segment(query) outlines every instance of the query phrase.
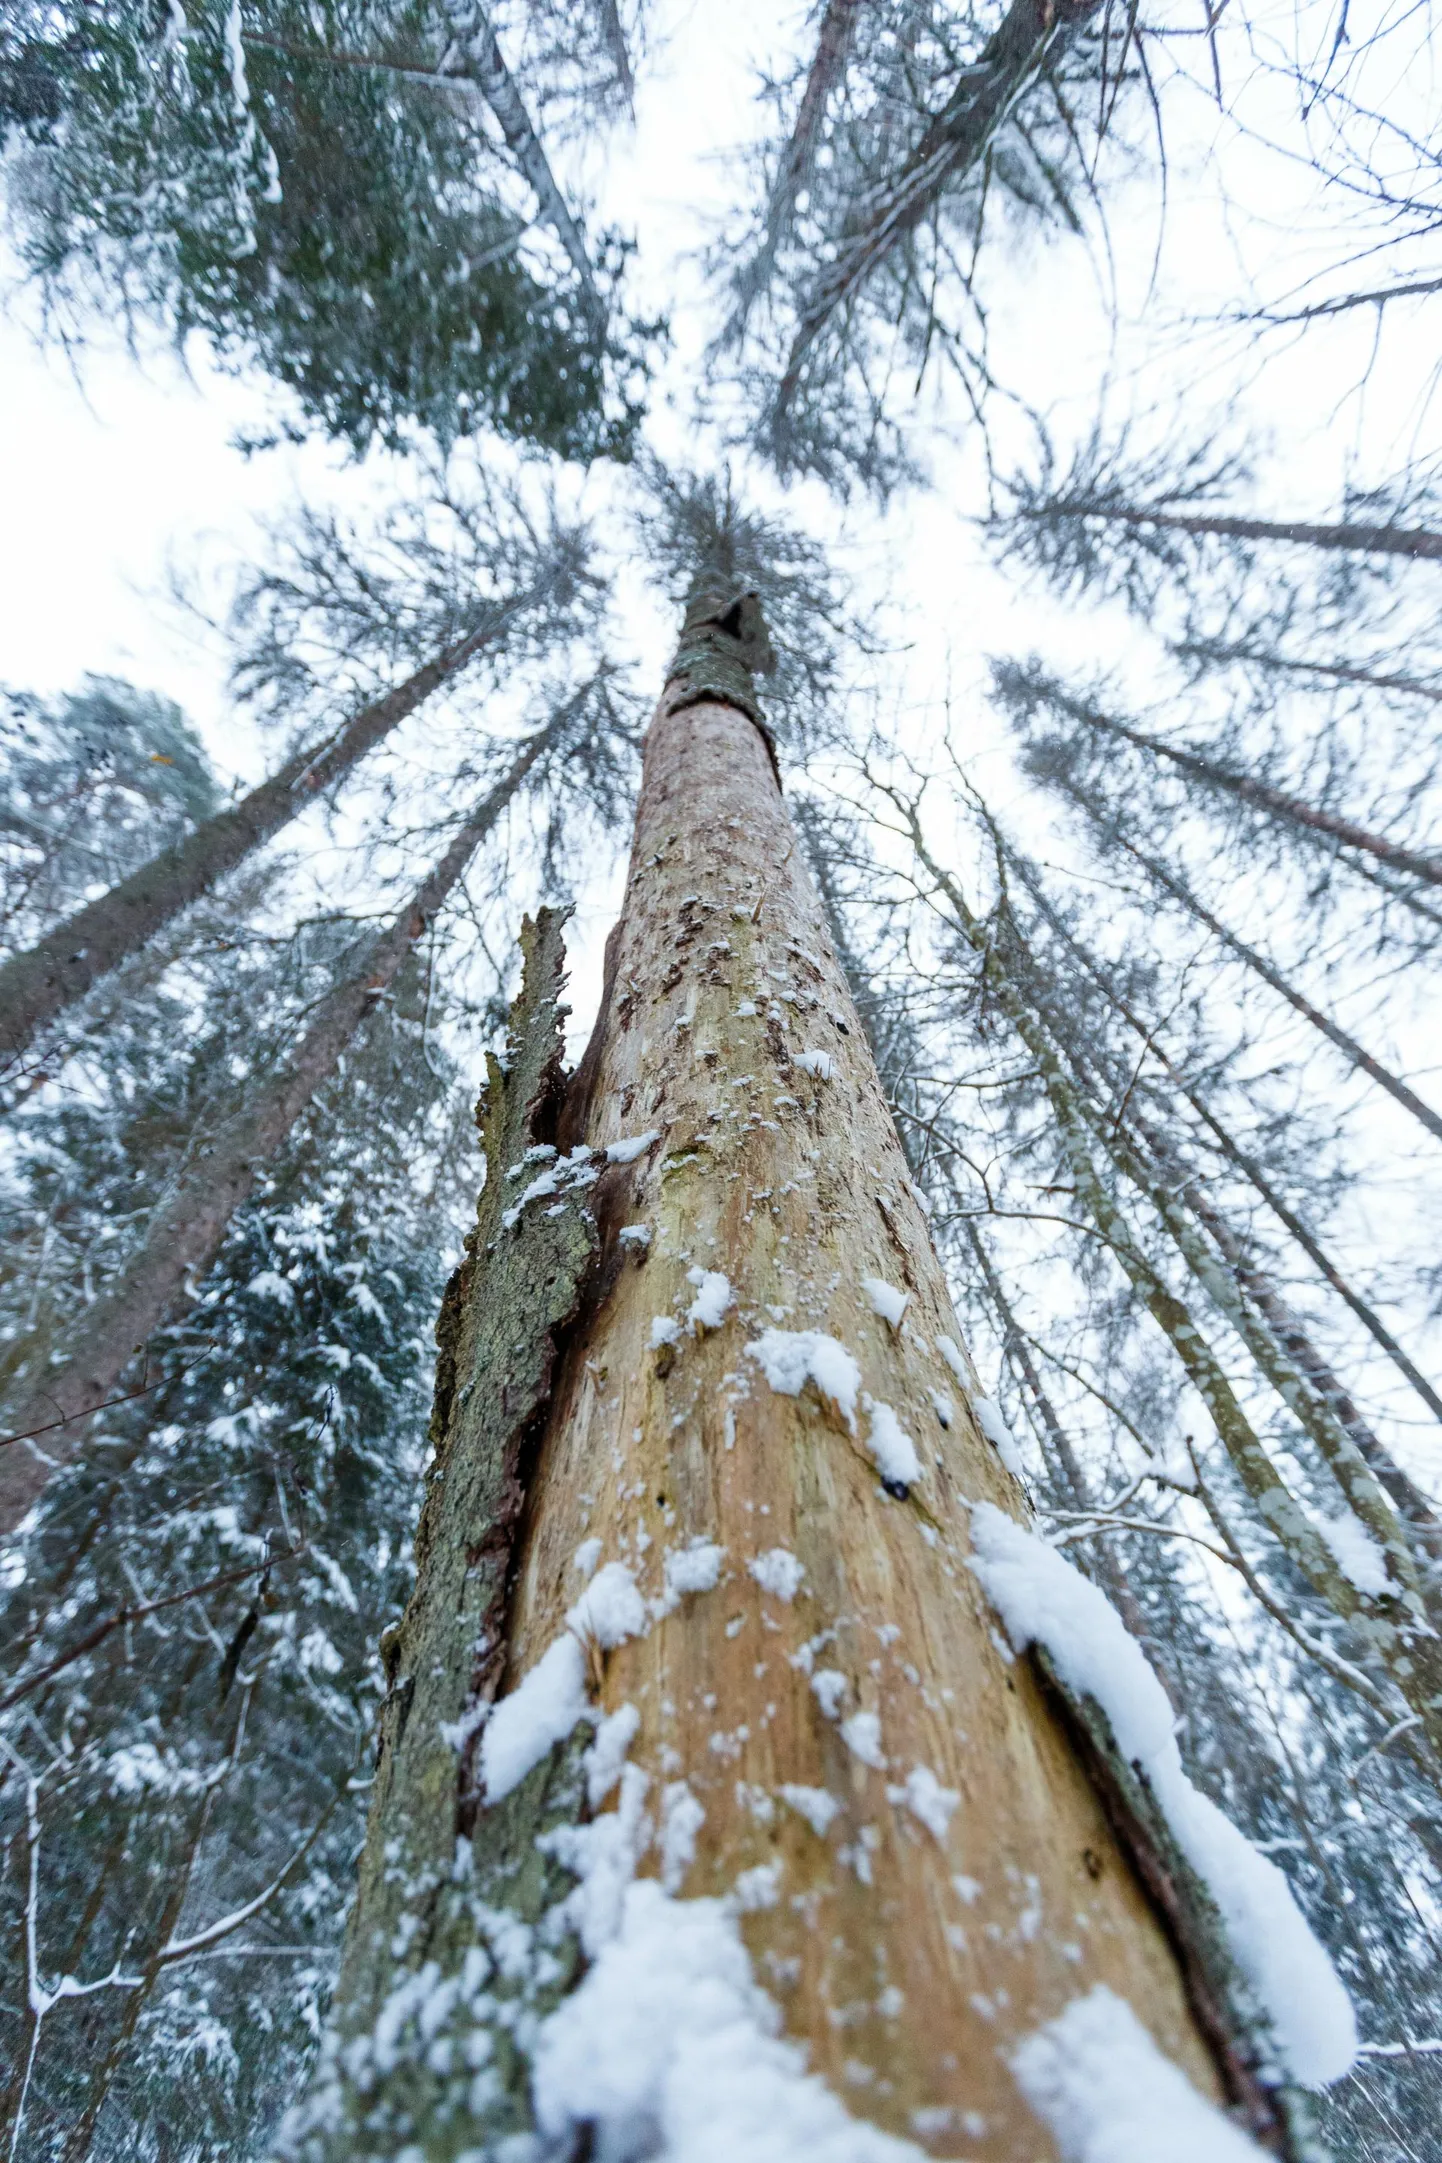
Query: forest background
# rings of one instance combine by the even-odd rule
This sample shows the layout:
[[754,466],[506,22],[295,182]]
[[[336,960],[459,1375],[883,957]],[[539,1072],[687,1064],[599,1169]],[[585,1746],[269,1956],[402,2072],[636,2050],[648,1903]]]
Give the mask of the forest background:
[[[547,137],[555,169],[588,225],[636,236],[624,296],[636,319],[661,319],[642,439],[662,468],[728,476],[741,501],[802,535],[845,591],[821,731],[800,701],[793,757],[906,1138],[928,1162],[971,1348],[1055,1532],[1078,1539],[1107,1492],[1132,1530],[1094,1541],[1102,1576],[1124,1557],[1151,1650],[1193,1710],[1189,1760],[1284,1864],[1363,2002],[1367,2059],[1330,2106],[1341,2154],[1425,2159],[1437,2109],[1442,1999],[1430,1957],[1442,1841],[1407,1763],[1385,1784],[1397,1708],[1362,1700],[1239,1587],[1237,1559],[1158,1564],[1204,1531],[1185,1457],[1200,1403],[1139,1331],[1140,1294],[1103,1283],[1054,1214],[1078,1190],[1054,1163],[1056,1107],[1006,1095],[1009,1053],[936,908],[937,866],[988,898],[998,883],[996,832],[1044,867],[1054,908],[1190,1062],[1425,1376],[1442,1368],[1435,1138],[1182,910],[1165,915],[1125,847],[1162,852],[1220,914],[1424,1100],[1438,1096],[1433,917],[1420,887],[1350,883],[1357,855],[1312,855],[1134,767],[1045,749],[1075,699],[1191,745],[1207,739],[1436,857],[1429,561],[1365,566],[1352,583],[1283,549],[1090,563],[1032,547],[1004,482],[1127,431],[1132,470],[1216,469],[1208,503],[1264,519],[1325,521],[1371,490],[1381,525],[1434,527],[1435,296],[1302,315],[1319,302],[1435,277],[1435,52],[1424,16],[1255,9],[1151,26],[1157,76],[1130,78],[1063,216],[1007,223],[978,264],[990,389],[946,348],[899,358],[884,397],[916,476],[876,479],[863,458],[802,472],[754,440],[758,388],[713,349],[766,147],[789,122],[815,14],[655,6],[633,23],[634,110]],[[0,534],[4,681],[54,702],[97,676],[175,699],[198,728],[223,793],[270,770],[282,729],[335,696],[319,675],[291,712],[236,701],[224,617],[235,579],[272,560],[297,503],[368,530],[430,489],[423,443],[353,456],[316,438],[252,447],[294,411],[258,371],[220,369],[197,332],[178,356],[147,326],[129,343],[92,313],[60,351],[34,291],[17,278],[0,338],[0,457],[16,515]],[[520,808],[442,919],[423,990],[397,994],[410,1034],[358,1054],[358,1103],[384,1105],[389,1155],[326,1099],[169,1357],[167,1419],[198,1418],[207,1319],[241,1288],[297,1421],[322,1402],[306,1363],[346,1296],[315,1223],[361,1195],[397,1300],[367,1350],[378,1400],[355,1411],[380,1489],[357,1503],[377,1583],[297,1663],[314,1701],[275,1747],[285,1757],[311,1717],[355,1743],[370,1631],[403,1597],[404,1540],[371,1541],[373,1510],[403,1513],[428,1390],[429,1329],[479,1178],[468,1110],[498,1030],[522,910],[568,898],[573,1058],[588,1035],[625,864],[624,755],[581,787]],[[416,884],[475,777],[454,775],[462,735],[530,725],[546,654],[468,694],[438,696],[338,800],[306,811],[253,870],[251,979],[213,977],[215,1069],[308,1010],[355,925],[383,919]],[[164,1987],[89,2095],[57,2074],[10,2117],[21,2154],[143,2153],[158,2084],[177,2057],[188,2070],[170,2153],[224,2152],[271,2137],[271,2087],[299,2077],[329,1980],[352,1832],[339,1828],[320,1877],[291,1880],[273,1953],[314,1927],[294,1991]],[[618,706],[638,726],[675,641],[679,544],[646,524],[646,471],[604,461],[556,468],[562,515],[590,521],[611,587],[602,612],[567,627],[577,681],[603,652]],[[1442,1463],[1436,1419],[1346,1302],[1329,1304],[1314,1264],[1253,1226],[1254,1192],[1239,1215],[1403,1473],[1435,1495]],[[1238,681],[1177,650],[1271,611],[1314,659],[1339,632],[1366,645],[1365,668],[1412,684],[1312,704],[1273,675]],[[26,1102],[53,1127],[18,1179],[20,1220],[66,1148],[105,1155],[102,1214],[130,1227],[149,1199],[121,1140],[86,1131],[86,1106],[134,1082],[87,1068],[87,1046]],[[93,1854],[135,1798],[178,1807],[186,1781],[138,1754],[160,1716],[150,1705],[111,1750],[110,1817],[71,1797],[75,1853]],[[1128,1057],[1081,1006],[1038,901],[1037,953],[1096,1061],[1115,1130],[1132,1102]],[[142,983],[135,1040],[95,1054],[146,1075],[167,1030],[164,981]],[[218,1085],[178,1060],[160,1090],[170,1131],[203,1127]],[[1042,1396],[1068,1425],[1093,1488],[1061,1491]],[[237,1594],[195,1640],[227,1664],[248,1611]],[[267,1836],[303,1838],[321,1806],[304,1782]],[[236,1893],[268,1842],[251,1832],[213,1885]],[[268,1292],[278,1255],[310,1252],[316,1282]],[[483,438],[482,470],[528,483],[516,448]],[[220,954],[229,929],[224,898],[205,903],[193,931]],[[1215,1649],[1204,1692],[1186,1673],[1194,1630]],[[258,2005],[275,2030],[275,2058],[246,2059]],[[905,816],[924,775],[926,864]],[[1330,1524],[1332,1507],[1308,1468],[1297,1481]],[[36,1286],[7,1286],[11,1331]],[[1351,1940],[1329,1910],[1361,1905]],[[264,1775],[242,1810],[264,1816]]]

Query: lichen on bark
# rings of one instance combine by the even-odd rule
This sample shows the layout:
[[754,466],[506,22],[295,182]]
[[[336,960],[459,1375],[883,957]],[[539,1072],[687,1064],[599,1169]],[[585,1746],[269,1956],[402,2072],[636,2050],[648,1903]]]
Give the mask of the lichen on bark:
[[523,1503],[527,1448],[548,1401],[559,1336],[576,1310],[598,1240],[582,1186],[567,1185],[553,1206],[517,1203],[549,1159],[563,1095],[563,912],[544,909],[523,928],[524,981],[511,1013],[505,1058],[491,1057],[479,1111],[487,1168],[475,1226],[443,1301],[431,1436],[435,1451],[417,1533],[415,1588],[404,1615],[381,1640],[387,1682],[370,1819],[330,2030],[310,2092],[282,2128],[281,2153],[315,2163],[414,2150],[434,2163],[462,2154],[488,2155],[530,2127],[527,2043],[537,2023],[575,1982],[578,1951],[555,1911],[573,1880],[536,1847],[536,1836],[582,1815],[584,1722],[498,1804],[478,1815],[474,1758],[479,1734],[505,1674],[507,1594],[512,1542]]

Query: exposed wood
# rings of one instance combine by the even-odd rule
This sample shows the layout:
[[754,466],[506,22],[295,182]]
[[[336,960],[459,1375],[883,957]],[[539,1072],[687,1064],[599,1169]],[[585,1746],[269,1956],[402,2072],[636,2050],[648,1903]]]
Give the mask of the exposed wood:
[[[757,1971],[817,2069],[856,2113],[915,2138],[914,2111],[950,2111],[977,2163],[1052,2153],[1006,2065],[1007,2050],[1097,1981],[1110,1983],[1205,2093],[1218,2082],[1167,1940],[1030,1668],[1007,1657],[967,1562],[966,1501],[987,1498],[1020,1515],[1021,1497],[970,1414],[934,1339],[958,1328],[856,1013],[788,822],[765,743],[741,711],[709,701],[659,713],[650,733],[632,866],[593,1086],[588,1138],[596,1148],[656,1128],[661,1139],[595,1189],[606,1291],[565,1354],[537,1464],[511,1623],[510,1676],[522,1677],[563,1629],[583,1542],[630,1563],[648,1596],[662,1592],[664,1556],[699,1535],[726,1548],[722,1578],[606,1658],[602,1702],[641,1712],[631,1759],[650,1775],[653,1797],[683,1781],[705,1812],[684,1892],[727,1894],[745,1870],[778,1865],[778,1901],[741,1925]],[[906,1501],[887,1494],[863,1439],[814,1394],[778,1395],[745,1347],[769,1326],[824,1329],[858,1357],[864,1388],[892,1408],[922,1453],[926,1473]],[[812,1666],[845,1676],[844,1712],[878,1715],[884,1770],[855,1755],[809,1685]],[[962,1800],[940,1842],[893,1793],[921,1765]],[[726,1273],[737,1301],[715,1331],[686,1330],[694,1267]],[[828,1791],[842,1810],[826,1840],[779,1798],[784,1785]],[[806,1573],[791,1602],[764,1591],[749,1565],[781,1547]],[[912,1295],[899,1333],[875,1313],[860,1280],[871,1274]],[[617,1231],[644,1222],[652,1233],[646,1261],[623,1260]],[[683,1322],[676,1345],[652,1345],[655,1316]],[[958,1400],[950,1430],[940,1425],[930,1389]],[[831,1060],[829,1079],[796,1064],[811,1049]],[[953,2154],[956,2130],[926,2143]]]

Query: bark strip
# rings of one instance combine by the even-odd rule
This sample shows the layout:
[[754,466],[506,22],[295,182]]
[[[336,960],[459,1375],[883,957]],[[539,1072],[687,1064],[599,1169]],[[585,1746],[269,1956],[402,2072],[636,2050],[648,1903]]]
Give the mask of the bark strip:
[[563,915],[545,908],[522,931],[525,979],[511,1011],[505,1060],[491,1056],[479,1111],[487,1175],[463,1261],[448,1287],[436,1331],[440,1352],[430,1434],[435,1450],[418,1532],[416,1586],[403,1618],[381,1638],[388,1681],[368,1835],[336,1993],[336,2014],[311,2091],[282,2130],[282,2152],[309,2159],[390,2158],[413,2142],[428,2159],[454,2156],[477,2139],[502,2142],[530,2129],[524,2036],[574,1981],[579,1959],[569,1933],[536,1948],[530,1937],[571,1887],[570,1875],[536,1849],[537,1836],[582,1815],[581,1732],[549,1755],[502,1803],[477,1820],[473,1757],[476,1738],[504,1674],[510,1566],[536,1420],[545,1414],[559,1338],[574,1314],[598,1240],[584,1190],[573,1190],[556,1215],[532,1202],[508,1228],[502,1218],[553,1153],[563,1098]]

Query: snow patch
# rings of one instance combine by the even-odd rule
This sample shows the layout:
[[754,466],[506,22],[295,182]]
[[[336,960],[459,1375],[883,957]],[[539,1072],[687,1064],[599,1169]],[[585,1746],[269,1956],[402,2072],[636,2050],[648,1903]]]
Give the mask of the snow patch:
[[1187,1778],[1174,1737],[1171,1707],[1144,1654],[1103,1595],[1055,1550],[988,1503],[972,1509],[973,1567],[1018,1652],[1033,1641],[1044,1644],[1065,1684],[1102,1706],[1123,1756],[1140,1764],[1179,1845],[1208,1887],[1224,1919],[1233,1953],[1266,2009],[1286,2069],[1303,2084],[1320,2085],[1343,2077],[1356,2058],[1357,2038],[1354,2011],[1329,1958],[1298,1910],[1284,1876]]
[[781,1864],[779,1859],[742,1871],[734,1883],[728,1904],[738,1913],[751,1913],[775,1907],[780,1899]]
[[975,1376],[965,1355],[955,1341],[949,1335],[938,1335],[935,1340],[936,1349],[962,1388],[969,1392],[975,1385]]
[[628,1639],[644,1635],[647,1625],[646,1611],[630,1568],[619,1562],[611,1562],[595,1576],[567,1614],[567,1627],[579,1639],[590,1639],[603,1649],[612,1650]]
[[924,1766],[916,1765],[903,1785],[887,1789],[889,1800],[908,1808],[944,1847],[951,1818],[960,1802],[959,1792],[943,1788],[932,1771]]
[[557,1638],[511,1694],[496,1703],[481,1738],[480,1768],[486,1799],[493,1804],[512,1791],[555,1744],[566,1738],[591,1709],[587,1692],[585,1652],[579,1640],[568,1632]]
[[664,1562],[664,1577],[667,1596],[673,1603],[682,1597],[715,1589],[727,1550],[718,1544],[699,1538],[694,1540],[684,1549],[667,1553]]
[[983,1396],[974,1396],[971,1401],[979,1425],[984,1436],[995,1448],[1007,1470],[1020,1481],[1025,1480],[1025,1468],[1017,1444],[996,1400]]
[[1382,1597],[1391,1589],[1384,1554],[1379,1544],[1349,1509],[1334,1518],[1316,1517],[1312,1520],[1343,1574],[1358,1591],[1369,1597]]
[[634,1137],[620,1139],[606,1146],[605,1153],[607,1160],[612,1164],[625,1165],[634,1161],[661,1138],[661,1130],[655,1129]]
[[734,1915],[717,1899],[671,1900],[653,1879],[627,1886],[618,1927],[574,1992],[541,2025],[533,2062],[533,2098],[541,2140],[567,2152],[581,2128],[593,2128],[594,2153],[615,2163],[650,2155],[674,2163],[900,2163],[922,2163],[923,2150],[851,2116],[819,2077],[806,2073],[803,2051],[777,2037],[777,2009],[754,1982]]
[[833,1720],[837,1719],[850,1686],[847,1677],[839,1671],[825,1669],[816,1671],[811,1677],[810,1686],[825,1717]]
[[697,1834],[705,1819],[704,1808],[684,1781],[669,1784],[662,1794],[662,1828],[661,1833],[662,1883],[668,1893],[677,1893],[695,1857]]
[[675,1344],[681,1335],[681,1325],[672,1316],[658,1315],[652,1318],[649,1338],[650,1348],[654,1350],[664,1345]]
[[567,1158],[557,1158],[531,1181],[514,1204],[502,1212],[501,1224],[508,1231],[515,1226],[529,1203],[594,1184],[598,1175],[590,1161],[593,1153],[587,1145],[581,1144]]
[[687,1273],[687,1281],[696,1289],[696,1296],[687,1312],[686,1321],[693,1335],[699,1335],[719,1328],[726,1313],[734,1302],[735,1295],[726,1276],[722,1272],[704,1270],[694,1265]]
[[749,1573],[763,1590],[786,1605],[792,1603],[805,1577],[804,1568],[794,1554],[781,1546],[753,1557],[747,1565]]
[[487,1801],[495,1802],[511,1791],[556,1743],[566,1738],[581,1719],[591,1716],[584,1639],[609,1650],[646,1630],[646,1611],[629,1568],[614,1561],[599,1571],[567,1614],[567,1627],[515,1689],[493,1707],[480,1741],[480,1770]]
[[617,1236],[619,1245],[625,1249],[642,1256],[648,1253],[652,1242],[652,1232],[650,1226],[644,1223],[638,1223],[620,1227]]
[[1165,2058],[1128,2004],[1101,1984],[1031,2036],[1012,2054],[1011,2068],[1028,2102],[1051,2129],[1065,2163],[1201,2163],[1261,2163],[1262,2150],[1194,2089],[1181,2070]]
[[874,1711],[859,1711],[841,1724],[840,1730],[843,1740],[854,1755],[864,1763],[876,1769],[884,1769],[886,1762],[882,1749],[879,1717]]
[[866,1276],[861,1279],[862,1287],[874,1312],[881,1317],[893,1328],[898,1328],[910,1300],[911,1295],[874,1276]]
[[842,1804],[826,1790],[795,1784],[783,1784],[778,1791],[783,1802],[796,1813],[804,1818],[818,1837],[825,1839],[831,1826],[843,1808]]
[[913,1442],[902,1427],[892,1406],[866,1398],[865,1402],[870,1422],[868,1448],[882,1478],[890,1489],[908,1489],[923,1476],[923,1470]]
[[854,1357],[836,1339],[816,1330],[791,1332],[771,1327],[746,1345],[747,1354],[756,1359],[774,1392],[798,1397],[809,1379],[821,1395],[839,1410],[854,1433],[855,1413],[860,1386],[860,1370]]
[[830,1080],[833,1072],[833,1061],[830,1053],[821,1049],[805,1049],[792,1054],[792,1063],[818,1080]]
[[635,1705],[627,1703],[599,1721],[594,1741],[584,1758],[589,1805],[594,1809],[602,1802],[620,1777],[631,1745],[640,1726],[640,1713]]
[[588,1580],[594,1575],[600,1560],[603,1544],[599,1537],[591,1537],[582,1542],[578,1547],[572,1559],[572,1569]]

